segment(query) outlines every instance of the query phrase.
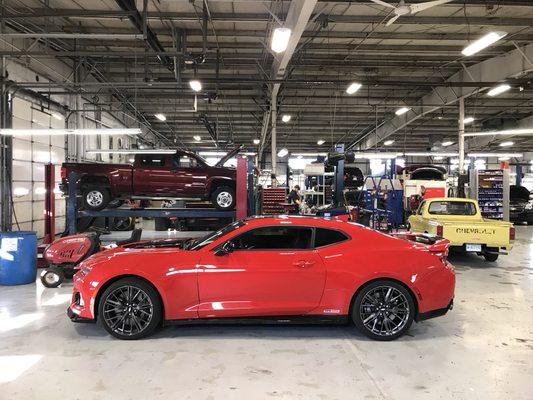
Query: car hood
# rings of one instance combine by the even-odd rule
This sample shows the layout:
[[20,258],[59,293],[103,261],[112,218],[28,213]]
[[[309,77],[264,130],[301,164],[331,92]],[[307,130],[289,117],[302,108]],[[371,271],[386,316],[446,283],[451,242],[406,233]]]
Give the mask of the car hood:
[[222,167],[226,161],[227,161],[237,154],[243,147],[243,145],[240,145],[229,152],[217,162],[214,166],[215,167]]

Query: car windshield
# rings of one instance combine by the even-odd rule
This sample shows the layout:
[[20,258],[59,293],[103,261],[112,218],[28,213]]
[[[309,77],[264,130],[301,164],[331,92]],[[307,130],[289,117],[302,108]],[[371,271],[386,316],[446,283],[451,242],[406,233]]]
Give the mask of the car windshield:
[[475,204],[470,202],[450,201],[433,201],[429,206],[428,213],[436,215],[454,215],[471,216],[476,215],[476,209]]
[[189,250],[198,250],[213,242],[219,238],[245,225],[244,220],[240,220],[229,224],[217,231],[208,234],[202,237],[195,240],[188,246],[187,246]]

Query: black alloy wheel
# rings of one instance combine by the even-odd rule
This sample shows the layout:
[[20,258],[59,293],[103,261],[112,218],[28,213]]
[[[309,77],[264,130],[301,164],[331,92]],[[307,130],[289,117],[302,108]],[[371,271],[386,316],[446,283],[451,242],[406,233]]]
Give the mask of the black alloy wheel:
[[413,298],[410,292],[403,286],[395,281],[387,280],[380,280],[372,282],[361,289],[356,297],[352,310],[352,318],[357,328],[367,336],[373,339],[383,341],[388,341],[393,340],[403,335],[410,327],[414,319],[415,311],[415,306]]
[[106,330],[112,335],[120,339],[131,340],[143,338],[151,334],[161,322],[162,315],[161,304],[157,293],[152,286],[140,279],[136,278],[125,278],[111,284],[105,291],[100,300],[98,310],[98,316],[101,320]]

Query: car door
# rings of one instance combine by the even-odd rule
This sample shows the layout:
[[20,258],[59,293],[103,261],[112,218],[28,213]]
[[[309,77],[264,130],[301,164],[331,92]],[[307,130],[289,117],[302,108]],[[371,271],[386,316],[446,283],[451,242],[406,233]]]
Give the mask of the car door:
[[179,192],[190,197],[199,196],[203,195],[205,193],[207,182],[207,177],[206,168],[194,155],[185,153],[178,153],[173,158],[173,168],[172,170],[179,184]]
[[178,194],[179,185],[175,175],[172,169],[171,157],[167,155],[149,154],[142,154],[137,156],[134,167],[133,178],[134,195],[165,196],[169,196]]
[[277,225],[253,228],[228,240],[235,247],[231,252],[217,256],[215,251],[207,252],[200,261],[198,279],[200,304],[199,311],[199,318],[220,317],[270,316],[305,314],[317,307],[321,299],[325,282],[325,267],[318,253],[311,248],[313,232],[313,228],[307,227]]

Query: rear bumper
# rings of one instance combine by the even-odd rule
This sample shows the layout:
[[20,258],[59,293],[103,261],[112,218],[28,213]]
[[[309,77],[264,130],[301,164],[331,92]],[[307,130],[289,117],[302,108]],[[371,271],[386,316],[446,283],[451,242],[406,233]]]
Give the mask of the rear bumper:
[[448,305],[447,307],[426,312],[422,313],[419,313],[416,319],[417,322],[445,315],[448,311],[453,309],[453,298]]

